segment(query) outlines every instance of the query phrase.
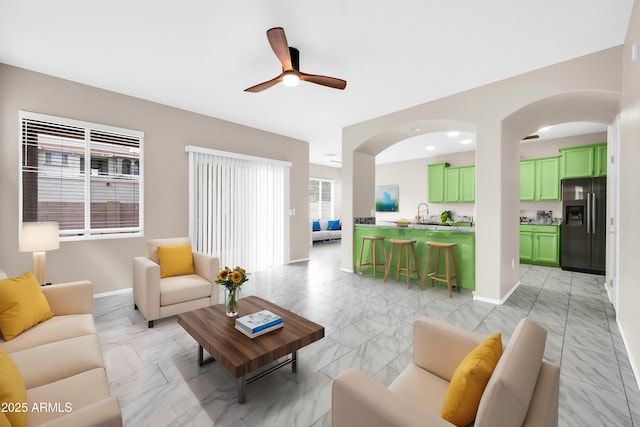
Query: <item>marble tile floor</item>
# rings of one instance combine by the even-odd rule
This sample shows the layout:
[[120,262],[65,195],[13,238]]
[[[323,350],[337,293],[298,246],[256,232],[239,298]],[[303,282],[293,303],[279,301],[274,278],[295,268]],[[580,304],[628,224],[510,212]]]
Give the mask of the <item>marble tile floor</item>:
[[470,292],[464,290],[449,300],[445,287],[420,290],[415,283],[408,290],[406,284],[347,273],[339,271],[340,243],[314,245],[308,262],[297,263],[253,273],[243,289],[243,295],[259,295],[325,326],[325,338],[298,351],[298,373],[293,375],[287,366],[247,386],[247,404],[237,404],[236,380],[215,362],[199,369],[197,365],[197,343],[177,324],[176,317],[159,320],[151,330],[138,311],[134,311],[131,292],[94,299],[94,312],[112,393],[120,398],[125,426],[223,426],[242,427],[265,426],[331,426],[331,387],[333,378],[348,368],[358,368],[387,385],[410,363],[412,355],[412,323],[419,315],[440,318],[469,330],[488,335],[500,330],[508,340],[520,318],[530,317],[549,329],[545,357],[561,365],[559,426],[640,426],[640,394],[615,321],[615,314],[602,285],[603,277],[543,267],[520,265],[521,285],[503,306],[474,301]]

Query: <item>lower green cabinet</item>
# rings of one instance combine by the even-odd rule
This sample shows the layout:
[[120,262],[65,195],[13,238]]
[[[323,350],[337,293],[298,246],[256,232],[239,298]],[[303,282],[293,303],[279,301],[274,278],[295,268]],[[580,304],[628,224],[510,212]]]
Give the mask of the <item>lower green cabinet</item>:
[[558,267],[560,264],[560,241],[559,226],[531,225],[520,225],[520,263],[542,265]]
[[520,262],[525,263],[530,263],[533,258],[533,233],[529,231],[524,231],[520,230],[520,245],[519,243],[520,250]]

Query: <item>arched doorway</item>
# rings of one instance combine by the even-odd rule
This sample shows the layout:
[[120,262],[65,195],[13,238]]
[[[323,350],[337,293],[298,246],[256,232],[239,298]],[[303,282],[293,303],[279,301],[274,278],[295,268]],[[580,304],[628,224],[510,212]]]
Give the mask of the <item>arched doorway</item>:
[[375,153],[380,152],[380,146],[388,146],[399,126],[424,120],[453,120],[474,124],[476,139],[476,299],[499,303],[503,302],[518,285],[519,279],[516,261],[519,251],[519,180],[518,149],[516,141],[549,122],[592,121],[609,124],[613,122],[618,111],[621,83],[619,66],[622,50],[615,48],[578,58],[422,104],[344,128],[342,150],[343,214],[343,235],[341,255],[341,270],[353,271],[353,217],[375,214]]

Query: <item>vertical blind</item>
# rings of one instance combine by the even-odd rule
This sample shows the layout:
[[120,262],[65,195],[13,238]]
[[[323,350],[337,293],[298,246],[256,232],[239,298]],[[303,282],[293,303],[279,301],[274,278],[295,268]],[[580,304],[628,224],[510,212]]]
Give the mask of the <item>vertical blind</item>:
[[21,132],[21,174],[20,187],[21,195],[21,222],[50,221],[59,223],[60,235],[63,240],[139,235],[142,233],[142,210],[141,163],[142,133],[100,125],[26,112],[20,112]]
[[290,163],[255,157],[237,155],[220,151],[189,146],[185,148],[189,155],[189,170],[190,236],[195,250],[220,257],[221,265],[230,267],[241,266],[251,272],[287,262],[289,257],[289,173]]

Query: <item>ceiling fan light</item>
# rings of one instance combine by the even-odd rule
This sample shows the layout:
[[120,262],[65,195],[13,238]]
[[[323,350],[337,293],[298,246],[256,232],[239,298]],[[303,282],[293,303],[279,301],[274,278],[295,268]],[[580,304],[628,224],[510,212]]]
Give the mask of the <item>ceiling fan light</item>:
[[300,80],[298,74],[293,71],[287,71],[289,72],[285,72],[284,77],[283,75],[282,81],[285,86],[293,87],[298,85]]

